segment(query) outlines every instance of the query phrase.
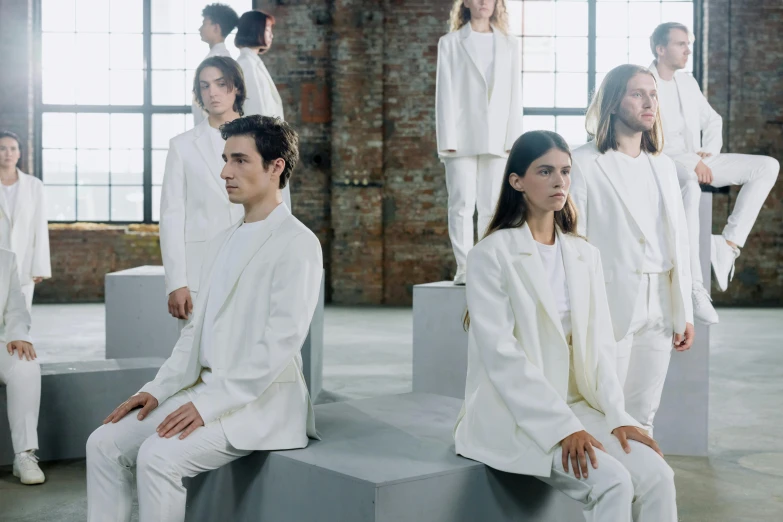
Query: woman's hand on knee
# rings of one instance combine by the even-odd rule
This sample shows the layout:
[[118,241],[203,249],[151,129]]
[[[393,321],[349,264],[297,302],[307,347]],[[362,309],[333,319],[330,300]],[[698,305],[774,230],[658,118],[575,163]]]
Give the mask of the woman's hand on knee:
[[598,460],[595,452],[595,448],[605,451],[601,443],[587,432],[582,430],[568,436],[561,441],[562,453],[562,462],[564,470],[568,473],[570,461],[576,478],[588,477],[588,467],[587,459],[588,457],[594,469],[598,469]]
[[613,429],[612,434],[620,440],[621,445],[626,453],[631,453],[631,448],[627,440],[634,440],[650,447],[651,448],[662,457],[664,456],[656,442],[653,438],[649,436],[645,430],[634,426],[624,426]]
[[132,410],[140,407],[141,409],[137,416],[138,420],[143,420],[147,414],[158,406],[158,400],[153,396],[146,392],[141,392],[134,395],[117,407],[103,422],[103,424],[116,423],[128,414]]
[[15,350],[20,360],[24,358],[30,361],[37,359],[37,355],[32,344],[28,342],[24,341],[16,340],[18,341],[12,341],[7,344],[7,350],[9,354],[13,356]]

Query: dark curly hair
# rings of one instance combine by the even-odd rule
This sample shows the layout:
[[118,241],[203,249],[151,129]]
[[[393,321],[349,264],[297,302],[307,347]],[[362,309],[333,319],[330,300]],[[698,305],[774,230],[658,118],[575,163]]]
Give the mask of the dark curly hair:
[[202,11],[202,15],[204,18],[208,18],[214,23],[219,25],[222,36],[225,38],[237,25],[239,17],[235,11],[230,7],[226,5],[218,3],[214,3],[206,6]]

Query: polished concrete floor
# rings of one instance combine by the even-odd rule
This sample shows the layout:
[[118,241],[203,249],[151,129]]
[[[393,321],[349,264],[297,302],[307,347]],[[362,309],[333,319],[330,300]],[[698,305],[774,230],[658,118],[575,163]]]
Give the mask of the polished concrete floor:
[[[783,447],[780,442],[783,429],[783,352],[780,348],[783,319],[783,310],[720,309],[721,324],[713,327],[711,354],[710,458],[666,457],[676,472],[680,520],[684,522],[783,522]],[[325,321],[325,359],[324,378],[325,398],[361,398],[411,391],[411,310],[400,308],[361,308],[327,307]],[[85,521],[86,515],[84,460],[42,464],[49,480],[43,486],[23,487],[12,477],[10,467],[0,467],[0,522]],[[104,310],[102,305],[51,305],[34,307],[36,345],[42,362],[104,358]]]

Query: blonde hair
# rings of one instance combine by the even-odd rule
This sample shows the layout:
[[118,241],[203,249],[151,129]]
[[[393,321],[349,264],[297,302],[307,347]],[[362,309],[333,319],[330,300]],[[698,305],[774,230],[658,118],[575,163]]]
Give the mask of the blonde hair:
[[[464,0],[454,0],[450,16],[450,31],[457,31],[470,21],[470,10],[464,4]],[[495,10],[490,18],[490,23],[504,34],[508,34],[508,13],[506,7],[506,0],[496,0]]]
[[[607,74],[599,88],[595,93],[586,114],[586,131],[594,140],[599,151],[604,154],[608,149],[616,150],[618,146],[614,128],[614,118],[626,92],[628,81],[637,74],[648,74],[655,80],[654,76],[650,70],[642,66],[631,64],[624,64],[615,68]],[[662,151],[664,142],[660,114],[660,110],[658,106],[653,128],[643,132],[641,146],[644,151],[656,155]]]

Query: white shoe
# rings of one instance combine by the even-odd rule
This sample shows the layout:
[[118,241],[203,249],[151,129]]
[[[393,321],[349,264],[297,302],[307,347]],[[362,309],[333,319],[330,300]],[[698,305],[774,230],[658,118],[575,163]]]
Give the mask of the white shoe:
[[694,318],[701,323],[709,326],[709,325],[719,324],[719,317],[712,304],[712,300],[707,291],[701,284],[694,284],[692,290],[693,310]]
[[455,276],[453,281],[455,286],[456,285],[460,285],[464,286],[466,283],[466,272],[462,270],[458,270]]
[[26,485],[43,484],[46,477],[38,465],[38,458],[33,451],[27,451],[15,455],[13,463],[13,475],[20,479],[21,483]]
[[711,240],[711,263],[717,284],[720,291],[726,291],[729,282],[733,279],[735,259],[741,254],[739,248],[731,247],[721,235],[712,235]]

